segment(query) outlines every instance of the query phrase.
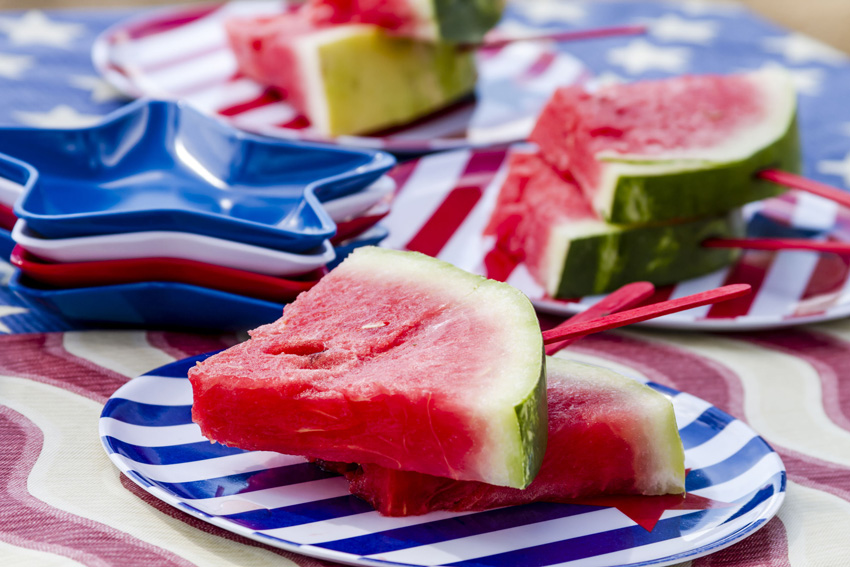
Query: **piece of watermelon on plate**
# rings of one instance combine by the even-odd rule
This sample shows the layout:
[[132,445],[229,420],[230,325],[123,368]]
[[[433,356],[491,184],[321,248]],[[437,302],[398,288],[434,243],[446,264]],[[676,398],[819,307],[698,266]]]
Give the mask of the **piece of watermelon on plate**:
[[251,339],[201,362],[188,373],[194,393],[193,418],[208,439],[249,450],[265,450],[337,461],[379,464],[383,467],[521,488],[529,484],[539,468],[547,437],[544,358],[541,331],[531,302],[512,286],[468,273],[442,261],[415,253],[368,247],[358,249],[314,287],[286,308],[282,319],[251,332]]
[[496,236],[495,247],[490,254],[512,259],[513,263],[523,262],[529,271],[550,297],[568,299],[610,292],[632,281],[648,281],[657,285],[667,285],[706,274],[731,264],[739,255],[738,250],[703,247],[702,242],[707,239],[743,236],[745,228],[740,209],[692,220],[644,225],[618,225],[606,222],[591,207],[574,181],[563,178],[536,153],[516,151],[509,156],[507,173],[484,233]]
[[224,24],[240,72],[251,79],[280,91],[291,106],[304,116],[316,132],[325,136],[364,134],[389,128],[415,120],[447,106],[472,93],[477,76],[473,52],[445,42],[424,42],[390,35],[379,26],[364,24],[331,25],[327,22],[312,22],[303,10],[256,18],[232,18]]
[[562,176],[575,178],[594,209],[607,221],[618,224],[649,223],[719,214],[746,203],[777,195],[781,190],[774,184],[754,178],[757,172],[770,167],[795,172],[801,167],[796,121],[796,94],[788,72],[767,67],[758,71],[727,75],[688,76],[607,86],[590,93],[579,86],[558,89],[542,112],[529,139],[538,145],[542,155]]
[[441,510],[460,512],[539,502],[566,502],[599,495],[658,495],[683,493],[685,473],[683,447],[678,431],[671,401],[659,392],[637,381],[600,367],[549,357],[547,363],[549,421],[548,446],[541,470],[530,486],[523,490],[489,485],[481,482],[460,481],[417,473],[389,469],[376,465],[347,466],[331,463],[329,468],[345,475],[352,493],[366,500],[385,516],[418,515]]

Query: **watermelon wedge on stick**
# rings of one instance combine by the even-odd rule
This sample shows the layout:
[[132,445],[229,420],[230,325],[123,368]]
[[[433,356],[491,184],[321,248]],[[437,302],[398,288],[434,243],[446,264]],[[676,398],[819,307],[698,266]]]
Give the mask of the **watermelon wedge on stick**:
[[716,215],[755,200],[773,196],[782,191],[773,184],[757,177],[759,171],[770,168],[793,172],[801,168],[796,122],[796,96],[790,76],[782,70],[768,69],[724,76],[713,75],[689,76],[604,87],[591,94],[576,86],[557,90],[544,109],[529,139],[539,146],[543,158],[563,176],[575,178],[592,207],[607,221],[618,224],[651,223]]
[[426,43],[390,36],[377,26],[358,24],[333,26],[313,24],[299,11],[268,18],[234,18],[226,22],[228,37],[240,71],[260,83],[276,88],[284,94],[287,102],[308,119],[311,127],[324,136],[366,133],[411,121],[446,106],[472,92],[477,77],[473,55],[447,43]]
[[447,263],[421,254],[366,247],[354,251],[346,260],[286,308],[282,319],[252,331],[251,339],[200,362],[189,374],[194,396],[193,417],[208,439],[250,450],[266,450],[336,461],[378,464],[389,469],[403,469],[450,478],[521,488],[529,484],[539,468],[546,442],[546,406],[543,344],[537,317],[527,297],[509,285],[470,274]]
[[744,224],[739,210],[683,222],[645,225],[618,225],[604,221],[592,208],[575,182],[562,177],[537,154],[516,152],[509,157],[508,173],[502,186],[485,233],[495,235],[497,252],[523,263],[551,297],[572,298],[609,292],[629,282],[645,280],[657,285],[665,285],[706,274],[729,264],[739,256],[736,249],[709,249],[701,245],[708,238],[731,238],[743,236]]
[[684,453],[671,403],[665,396],[645,385],[606,369],[547,356],[548,399],[549,415],[548,447],[540,472],[528,488],[520,490],[391,469],[372,464],[349,467],[332,464],[330,468],[344,472],[351,492],[367,501],[384,515],[395,516],[417,515],[439,510],[468,511],[539,502],[567,502],[574,499],[602,494],[637,494],[650,495],[684,493]]

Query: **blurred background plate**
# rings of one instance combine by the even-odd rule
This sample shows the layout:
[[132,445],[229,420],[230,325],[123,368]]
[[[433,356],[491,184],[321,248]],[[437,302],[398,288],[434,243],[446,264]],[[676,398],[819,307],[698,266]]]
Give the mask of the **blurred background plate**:
[[[92,48],[92,58],[97,70],[118,89],[131,96],[182,99],[208,113],[221,116],[243,129],[281,138],[336,142],[350,146],[381,148],[396,152],[415,153],[443,149],[507,143],[524,138],[531,123],[554,86],[571,84],[588,77],[585,68],[568,50],[548,42],[524,43],[480,53],[478,59],[479,78],[475,96],[410,124],[370,136],[344,136],[329,140],[312,131],[306,118],[298,115],[279,94],[237,74],[235,60],[229,48],[222,23],[231,16],[258,16],[282,13],[286,8],[287,1],[255,1],[213,5],[208,4],[169,8],[119,23],[100,35]],[[510,5],[502,22],[508,29],[523,19]]]

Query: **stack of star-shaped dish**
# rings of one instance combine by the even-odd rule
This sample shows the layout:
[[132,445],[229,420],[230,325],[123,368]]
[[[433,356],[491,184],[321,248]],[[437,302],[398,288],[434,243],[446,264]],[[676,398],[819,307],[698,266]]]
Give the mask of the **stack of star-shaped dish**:
[[[96,127],[73,130],[6,129],[0,137],[0,151],[15,158],[2,160],[0,176],[8,181],[0,186],[0,221],[17,245],[10,255],[18,270],[10,284],[22,298],[80,322],[225,329],[244,329],[279,317],[282,305],[310,287],[354,246],[378,243],[387,233],[376,223],[387,214],[395,183],[384,175],[395,162],[389,154],[275,140],[245,134],[178,103],[142,100],[123,108]],[[13,190],[4,186],[24,188],[14,201],[13,215],[7,210]]]

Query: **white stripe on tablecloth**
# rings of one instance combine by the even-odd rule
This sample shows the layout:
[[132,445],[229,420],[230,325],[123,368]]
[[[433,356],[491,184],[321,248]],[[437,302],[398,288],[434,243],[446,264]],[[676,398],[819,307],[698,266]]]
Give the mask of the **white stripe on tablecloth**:
[[133,378],[150,370],[174,362],[175,358],[159,349],[152,347],[148,342],[146,333],[142,331],[75,331],[62,334],[62,346],[69,354],[82,358],[109,370]]

